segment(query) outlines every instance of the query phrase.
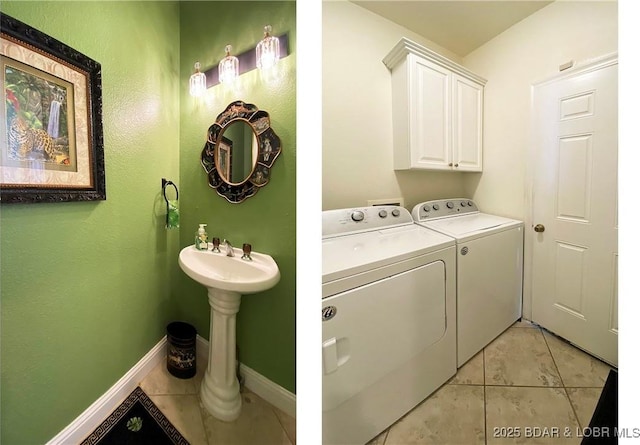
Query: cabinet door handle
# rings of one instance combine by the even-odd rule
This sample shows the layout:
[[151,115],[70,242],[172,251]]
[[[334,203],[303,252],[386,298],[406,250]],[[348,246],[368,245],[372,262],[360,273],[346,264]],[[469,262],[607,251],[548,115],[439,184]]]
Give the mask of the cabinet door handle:
[[455,165],[456,169],[459,165],[457,162]]
[[453,166],[453,163],[449,163],[448,166],[451,167]]

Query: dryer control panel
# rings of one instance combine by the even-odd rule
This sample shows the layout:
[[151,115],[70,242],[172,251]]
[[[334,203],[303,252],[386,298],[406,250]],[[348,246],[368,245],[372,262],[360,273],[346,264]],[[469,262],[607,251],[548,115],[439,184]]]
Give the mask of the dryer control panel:
[[480,211],[472,200],[464,198],[454,198],[456,199],[435,200],[425,202],[415,205],[411,213],[412,216],[415,221],[422,221],[445,217],[454,216],[471,213],[477,213]]
[[323,238],[329,236],[333,236],[362,231],[375,230],[413,223],[413,219],[407,209],[399,206],[387,205],[382,206],[374,206],[323,211],[322,230]]

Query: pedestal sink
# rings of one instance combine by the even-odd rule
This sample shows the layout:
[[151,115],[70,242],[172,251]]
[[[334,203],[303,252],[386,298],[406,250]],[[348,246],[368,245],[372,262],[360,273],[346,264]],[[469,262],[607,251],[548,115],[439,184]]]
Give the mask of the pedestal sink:
[[236,373],[236,315],[239,310],[242,295],[260,292],[273,287],[280,280],[280,273],[277,265],[271,256],[255,252],[251,253],[252,261],[242,260],[242,250],[234,248],[235,257],[230,257],[224,253],[213,253],[210,245],[207,251],[197,249],[192,245],[182,249],[179,255],[179,266],[190,278],[207,287],[211,313],[209,344],[209,362],[200,390],[201,399],[206,409],[215,417],[224,421],[233,421],[240,415],[241,401]]

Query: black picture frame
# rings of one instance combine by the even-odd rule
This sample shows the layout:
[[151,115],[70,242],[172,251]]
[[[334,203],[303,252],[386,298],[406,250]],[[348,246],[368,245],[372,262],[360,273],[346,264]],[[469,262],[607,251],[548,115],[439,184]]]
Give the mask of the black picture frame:
[[[0,203],[33,203],[106,200],[104,149],[102,118],[102,89],[101,66],[98,62],[44,33],[8,15],[0,13],[0,29],[2,68],[0,83],[3,87],[2,120],[0,127],[0,154],[4,154],[4,161],[0,156]],[[64,146],[49,141],[42,121],[33,120],[25,124],[25,116],[35,119],[32,112],[27,113],[20,107],[20,97],[25,102],[24,95],[10,93],[5,82],[8,75],[17,76],[16,72],[28,81],[32,77],[35,82],[55,90],[60,85],[62,105],[67,132]],[[70,157],[76,162],[76,173],[68,166]],[[50,103],[57,99],[46,99],[43,93],[40,105]],[[34,139],[32,135],[39,136],[39,144],[28,142]],[[51,120],[54,112],[52,107],[47,119]]]

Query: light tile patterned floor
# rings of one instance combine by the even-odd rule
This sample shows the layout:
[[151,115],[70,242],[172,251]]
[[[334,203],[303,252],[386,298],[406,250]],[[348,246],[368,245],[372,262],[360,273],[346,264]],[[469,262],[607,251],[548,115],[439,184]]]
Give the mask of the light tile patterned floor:
[[[524,321],[515,324],[465,364],[453,378],[409,413],[373,440],[367,445],[399,445],[422,444],[455,445],[519,443],[530,444],[579,444],[582,439],[575,437],[577,430],[588,425],[611,367],[532,324]],[[207,413],[199,401],[198,392],[206,364],[199,363],[196,378],[184,380],[175,378],[168,373],[165,363],[161,363],[142,380],[141,387],[192,445],[217,445],[221,444],[248,445],[260,444],[291,445],[296,444],[296,425],[294,419],[247,390],[243,391],[243,409],[240,419],[230,423],[218,421]],[[525,427],[551,428],[559,427],[560,438],[525,437]],[[505,438],[496,433],[510,432],[520,437]],[[567,427],[574,437],[563,438]]]
[[[576,435],[588,425],[611,367],[529,322],[523,321],[515,324],[465,364],[450,381],[367,445],[399,445],[422,444],[450,445],[475,444],[483,445],[508,443],[537,444],[579,444],[582,440]],[[540,437],[542,432],[553,433],[552,427],[558,427],[558,437]],[[518,437],[504,437],[506,432]],[[572,437],[564,437],[567,432]]]
[[265,401],[255,394],[245,388],[241,394],[243,406],[240,417],[234,422],[222,422],[212,417],[201,404],[198,394],[206,365],[198,362],[196,377],[189,379],[179,379],[173,376],[167,371],[165,361],[151,371],[139,385],[164,414],[192,445],[219,445],[223,444],[244,445],[266,444],[279,445],[295,445],[296,441],[295,419]]

